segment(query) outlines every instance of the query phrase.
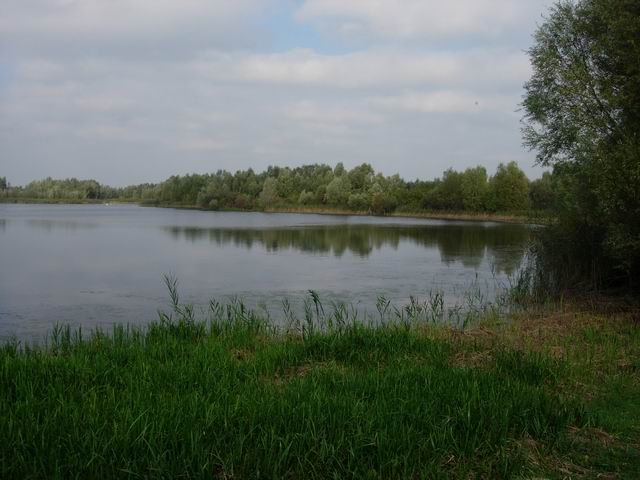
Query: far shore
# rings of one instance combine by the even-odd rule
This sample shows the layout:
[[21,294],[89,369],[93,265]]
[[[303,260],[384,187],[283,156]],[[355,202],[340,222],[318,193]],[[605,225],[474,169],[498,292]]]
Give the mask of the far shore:
[[147,207],[184,209],[208,211],[280,213],[329,215],[348,216],[365,216],[449,220],[483,222],[493,222],[517,224],[538,223],[548,223],[544,216],[527,214],[505,213],[471,212],[428,211],[416,212],[397,211],[384,215],[376,215],[369,211],[358,211],[338,208],[316,207],[271,207],[263,209],[228,209],[213,210],[195,205],[191,205],[150,202],[139,202],[116,199],[112,200],[82,199],[44,199],[22,198],[0,198],[0,203],[21,204],[70,204],[74,205],[81,204],[134,204]]
[[488,221],[494,222],[522,224],[531,222],[531,218],[527,215],[505,214],[494,214],[483,212],[403,212],[404,211],[393,212],[386,215],[375,215],[370,212],[362,211],[336,210],[319,208],[273,208],[264,210],[265,212],[274,213],[292,213],[353,216],[376,216],[387,217],[410,218],[435,219],[485,222]]

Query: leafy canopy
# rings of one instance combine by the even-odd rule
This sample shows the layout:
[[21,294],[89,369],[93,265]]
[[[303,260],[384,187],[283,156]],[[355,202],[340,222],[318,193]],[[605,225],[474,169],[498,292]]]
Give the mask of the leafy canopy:
[[[537,151],[537,159],[540,164],[554,167],[566,198],[560,205],[561,224],[573,230],[563,232],[564,240],[571,239],[574,260],[585,262],[585,270],[621,270],[630,280],[640,273],[640,4],[637,0],[579,0],[558,2],[535,34],[535,44],[529,51],[533,68],[532,78],[525,86],[523,135],[526,145]],[[582,251],[582,260],[575,258]]]

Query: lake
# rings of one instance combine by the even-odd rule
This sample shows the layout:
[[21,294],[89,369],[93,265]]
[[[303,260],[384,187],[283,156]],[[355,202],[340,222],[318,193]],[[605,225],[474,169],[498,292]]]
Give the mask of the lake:
[[299,309],[309,290],[317,291],[324,300],[354,304],[359,310],[375,311],[376,300],[381,294],[400,306],[408,301],[410,294],[419,298],[440,290],[449,304],[461,301],[470,289],[480,289],[490,299],[520,267],[531,228],[524,225],[381,217],[217,212],[139,207],[132,205],[0,205],[0,338],[41,339],[57,322],[88,328],[122,323],[141,324],[157,319],[157,310],[168,308],[168,297],[162,274],[176,275],[183,300],[198,305],[206,305],[211,297],[224,302],[237,295],[253,308],[268,310],[276,320],[286,297]]

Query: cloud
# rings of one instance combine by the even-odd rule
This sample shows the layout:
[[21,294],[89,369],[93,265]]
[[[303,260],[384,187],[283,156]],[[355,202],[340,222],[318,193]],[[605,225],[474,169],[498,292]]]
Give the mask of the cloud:
[[528,22],[538,14],[545,2],[541,0],[359,0],[305,0],[296,13],[297,18],[302,21],[314,21],[327,30],[346,36],[354,36],[365,35],[404,39],[454,37],[469,35],[495,36]]
[[34,59],[32,60],[24,61],[16,67],[16,76],[24,80],[43,80],[41,81],[58,79],[63,77],[65,73],[65,69],[63,65],[59,63],[50,61],[46,59]]
[[121,0],[3,0],[3,15],[0,19],[0,32],[24,35],[31,33],[84,36],[94,37],[98,36],[131,35],[138,36],[183,28],[187,24],[198,22],[205,19],[216,24],[243,16],[261,4],[255,0]]
[[288,118],[294,121],[328,125],[345,124],[381,124],[384,120],[384,116],[363,109],[361,105],[353,106],[346,106],[346,102],[335,105],[328,105],[315,101],[306,100],[297,102],[287,106],[283,110],[284,115]]
[[423,85],[455,86],[473,84],[478,88],[519,88],[529,75],[530,67],[528,59],[524,53],[498,49],[461,51],[411,52],[388,50],[373,50],[337,55],[323,55],[307,49],[298,49],[282,53],[266,54],[227,54],[213,53],[201,56],[193,65],[198,74],[217,81],[272,83],[270,84],[312,86],[322,88],[362,88],[401,87]]
[[[84,176],[115,184],[160,180],[174,174],[279,165],[343,161],[348,167],[366,161],[388,174],[398,172],[407,177],[434,177],[447,167],[462,168],[484,162],[490,171],[500,161],[515,159],[531,165],[532,155],[522,150],[518,123],[514,110],[531,69],[521,39],[530,32],[524,12],[537,11],[538,0],[509,1],[353,0],[298,1],[284,0],[4,0],[0,20],[0,144],[3,172],[14,184],[45,176]],[[361,39],[360,43],[344,42],[345,37]],[[320,30],[333,36],[316,35]]]
[[385,109],[425,113],[447,113],[454,114],[458,113],[475,114],[494,111],[504,113],[515,111],[520,100],[518,96],[499,94],[475,94],[470,92],[462,91],[439,90],[432,92],[406,92],[400,95],[381,97],[371,99],[372,104]]
[[190,55],[194,48],[212,47],[223,48],[242,48],[253,46],[260,38],[260,32],[255,27],[255,21],[278,0],[3,0],[0,18],[0,52],[4,51],[6,55],[28,52],[59,56],[97,55],[102,56],[165,58],[178,55]]
[[206,151],[215,152],[226,149],[226,143],[219,140],[208,138],[204,138],[192,137],[194,138],[189,138],[182,141],[177,144],[178,148],[188,151],[192,150],[197,151]]

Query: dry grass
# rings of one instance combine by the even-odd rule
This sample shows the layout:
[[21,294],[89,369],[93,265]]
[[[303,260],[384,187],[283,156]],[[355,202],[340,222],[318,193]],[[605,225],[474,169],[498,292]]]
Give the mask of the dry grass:
[[[448,220],[471,221],[475,221],[482,222],[489,221],[505,223],[514,223],[521,224],[529,222],[528,216],[523,215],[482,213],[456,212],[394,212],[386,216],[392,217]],[[271,207],[263,211],[270,213],[292,213],[309,214],[332,215],[355,216],[370,216],[373,214],[368,211],[354,211],[346,209],[322,207]]]

